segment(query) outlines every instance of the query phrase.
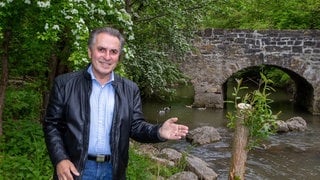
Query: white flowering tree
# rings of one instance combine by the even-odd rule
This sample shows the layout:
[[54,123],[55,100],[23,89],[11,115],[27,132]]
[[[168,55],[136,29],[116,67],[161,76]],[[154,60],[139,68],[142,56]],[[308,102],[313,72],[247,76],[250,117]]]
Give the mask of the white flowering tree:
[[[125,10],[125,5],[123,0],[61,0],[57,1],[51,0],[36,1],[32,0],[5,0],[0,3],[0,22],[1,66],[0,111],[0,136],[2,133],[2,115],[4,104],[5,90],[7,86],[8,76],[28,76],[37,77],[36,82],[38,88],[43,94],[43,101],[41,109],[44,109],[47,103],[48,92],[47,91],[56,75],[69,70],[81,67],[88,62],[87,53],[87,39],[89,31],[94,28],[99,26],[112,26],[121,30],[129,39],[133,39],[131,16]],[[130,49],[126,47],[127,57],[132,54]]]
[[176,66],[176,62],[183,58],[186,51],[190,50],[190,39],[201,26],[201,21],[208,11],[209,7],[212,7],[215,1],[209,0],[179,0],[175,1],[169,0],[148,0],[144,1],[126,0],[126,10],[131,14],[134,25],[133,30],[136,38],[132,40],[132,44],[136,45],[135,49],[136,57],[126,62],[127,72],[136,83],[137,81],[144,96],[161,99],[162,100],[168,100],[174,92],[173,86],[186,80]]
[[32,87],[43,94],[41,110],[45,109],[48,98],[48,89],[51,85],[55,76],[84,66],[89,61],[87,57],[87,39],[89,31],[95,27],[110,26],[120,29],[126,37],[125,57],[126,61],[122,61],[125,66],[120,66],[119,72],[124,74],[138,83],[144,95],[151,96],[157,96],[163,99],[173,91],[171,85],[184,78],[172,61],[180,59],[188,49],[188,39],[198,27],[202,16],[206,13],[206,8],[212,5],[210,0],[181,0],[177,1],[165,0],[148,0],[142,1],[124,0],[8,0],[1,0],[0,5],[0,22],[1,64],[2,68],[0,95],[0,135],[5,91],[9,77],[32,77]]

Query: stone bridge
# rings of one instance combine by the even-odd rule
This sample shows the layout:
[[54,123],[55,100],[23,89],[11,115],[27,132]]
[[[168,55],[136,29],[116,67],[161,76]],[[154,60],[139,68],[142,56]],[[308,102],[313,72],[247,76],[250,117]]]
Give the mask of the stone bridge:
[[294,80],[296,88],[296,93],[293,101],[309,110],[312,114],[320,115],[320,30],[304,30],[306,31],[290,30],[281,31],[275,30],[263,30],[259,31],[243,30],[233,30],[207,29],[198,33],[199,36],[192,41],[196,48],[187,55],[180,65],[182,71],[191,78],[194,88],[195,93],[194,100],[194,105],[199,107],[203,106],[215,108],[224,108],[224,101],[226,97],[226,81],[235,73],[246,68],[264,65],[274,66],[284,71]]

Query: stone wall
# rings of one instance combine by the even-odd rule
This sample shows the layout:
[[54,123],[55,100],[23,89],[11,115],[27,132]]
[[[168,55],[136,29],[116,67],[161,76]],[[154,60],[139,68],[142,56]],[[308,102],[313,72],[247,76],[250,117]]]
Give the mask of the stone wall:
[[191,78],[195,90],[194,105],[218,108],[224,108],[225,85],[226,81],[236,72],[249,67],[263,65],[261,64],[276,66],[287,72],[296,83],[297,95],[295,98],[296,102],[302,105],[315,114],[320,114],[320,30],[314,30],[301,31],[291,30],[282,31],[272,30],[257,31],[245,30],[233,30],[207,29],[198,33],[198,37],[193,40],[195,50],[187,54],[184,61],[180,65],[182,71]]

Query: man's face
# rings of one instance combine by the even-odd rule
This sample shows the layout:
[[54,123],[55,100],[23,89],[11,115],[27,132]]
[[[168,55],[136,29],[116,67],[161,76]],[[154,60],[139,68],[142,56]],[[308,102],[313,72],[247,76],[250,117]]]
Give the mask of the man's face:
[[88,55],[91,60],[93,69],[93,72],[96,77],[98,81],[103,82],[109,81],[111,72],[115,69],[119,60],[121,48],[120,50],[120,41],[118,38],[105,33],[101,33],[96,36],[96,37],[95,41],[92,46],[92,47],[88,49]]

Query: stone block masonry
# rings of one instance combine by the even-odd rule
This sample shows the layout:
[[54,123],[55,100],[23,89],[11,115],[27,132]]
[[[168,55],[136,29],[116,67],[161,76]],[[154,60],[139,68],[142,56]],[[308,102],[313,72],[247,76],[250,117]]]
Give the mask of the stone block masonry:
[[194,103],[195,106],[203,107],[224,108],[224,99],[226,95],[226,89],[225,84],[230,77],[235,73],[246,68],[262,65],[268,65],[277,67],[289,74],[296,84],[296,91],[295,102],[304,107],[314,114],[320,114],[320,30],[282,30],[235,30],[213,29],[206,29],[198,32],[192,42],[195,47],[195,50],[186,54],[184,61],[179,62],[181,70],[190,78],[195,90]]

